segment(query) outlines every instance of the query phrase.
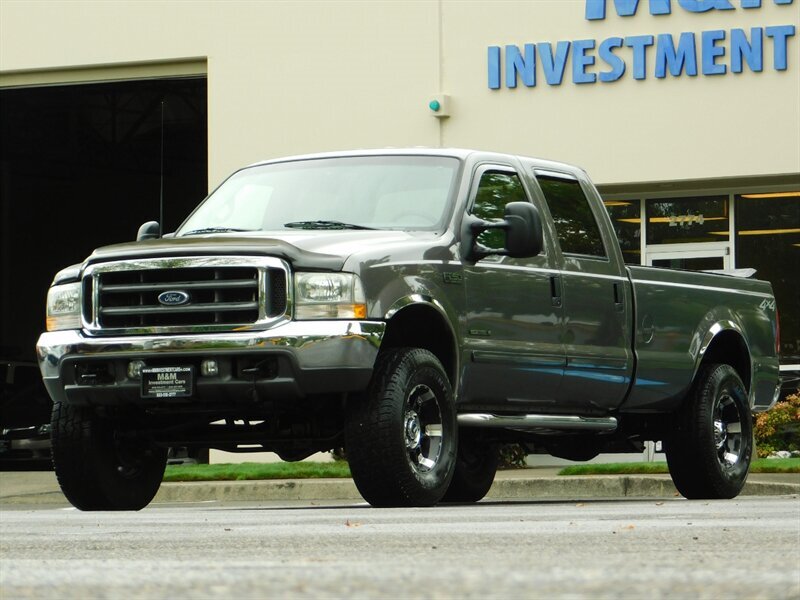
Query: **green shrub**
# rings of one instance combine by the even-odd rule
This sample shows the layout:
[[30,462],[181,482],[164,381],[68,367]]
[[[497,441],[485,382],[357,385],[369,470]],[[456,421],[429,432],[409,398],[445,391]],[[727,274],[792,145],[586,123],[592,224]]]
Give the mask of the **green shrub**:
[[526,468],[527,466],[526,460],[527,454],[525,449],[520,444],[507,444],[500,447],[500,460],[498,465],[500,469],[505,469]]
[[776,451],[786,450],[787,451],[800,450],[800,390],[786,397],[783,401],[779,402],[770,410],[757,415],[755,421],[755,439],[758,456],[763,458]]
[[347,462],[347,458],[345,450],[342,446],[331,450],[330,452],[332,457],[334,461],[339,462]]

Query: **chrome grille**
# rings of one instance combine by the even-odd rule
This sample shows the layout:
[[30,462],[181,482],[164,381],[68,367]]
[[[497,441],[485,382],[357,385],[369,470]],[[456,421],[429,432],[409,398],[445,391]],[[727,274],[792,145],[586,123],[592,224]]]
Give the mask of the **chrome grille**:
[[262,327],[284,317],[288,308],[287,288],[288,268],[281,260],[271,258],[225,257],[144,259],[133,261],[122,261],[89,266],[84,281],[84,326],[90,331],[101,334],[157,332],[221,331]]

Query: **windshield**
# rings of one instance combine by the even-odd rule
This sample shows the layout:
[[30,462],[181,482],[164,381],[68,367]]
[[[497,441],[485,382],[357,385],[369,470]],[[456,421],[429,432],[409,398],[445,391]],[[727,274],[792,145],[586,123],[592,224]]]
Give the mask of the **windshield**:
[[288,229],[390,229],[434,231],[444,228],[459,163],[456,158],[428,156],[377,156],[373,157],[348,157],[305,160],[250,167],[235,173],[205,200],[180,228],[177,236],[216,232],[262,231]]

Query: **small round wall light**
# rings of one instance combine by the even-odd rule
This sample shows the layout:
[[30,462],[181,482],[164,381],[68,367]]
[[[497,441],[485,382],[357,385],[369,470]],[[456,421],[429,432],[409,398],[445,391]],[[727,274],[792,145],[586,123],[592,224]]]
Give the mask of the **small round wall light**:
[[450,106],[450,97],[445,94],[436,94],[429,100],[428,105],[431,115],[439,119],[445,118],[450,116],[451,107]]

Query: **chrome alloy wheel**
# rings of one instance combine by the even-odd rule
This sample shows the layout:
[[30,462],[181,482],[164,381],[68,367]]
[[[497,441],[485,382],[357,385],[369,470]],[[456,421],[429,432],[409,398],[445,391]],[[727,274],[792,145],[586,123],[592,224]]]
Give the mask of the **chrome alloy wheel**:
[[747,390],[737,372],[732,366],[722,363],[711,363],[700,366],[692,391],[672,416],[672,433],[668,437],[665,451],[671,477],[678,491],[689,500],[735,498],[741,491],[746,481],[753,451],[753,434],[752,419]]
[[458,431],[452,390],[447,375],[438,358],[429,351],[421,348],[386,348],[378,357],[367,394],[346,404],[345,437],[350,468],[356,486],[366,501],[375,507],[433,506],[441,500],[453,479],[458,449]]
[[713,416],[714,440],[718,461],[723,469],[730,469],[739,462],[743,448],[741,416],[736,403],[729,394],[723,393],[718,399],[714,407]]
[[427,472],[433,470],[440,457],[442,446],[442,420],[439,400],[431,388],[423,384],[414,387],[407,397],[404,418],[404,437],[409,461],[412,467],[419,472]]

